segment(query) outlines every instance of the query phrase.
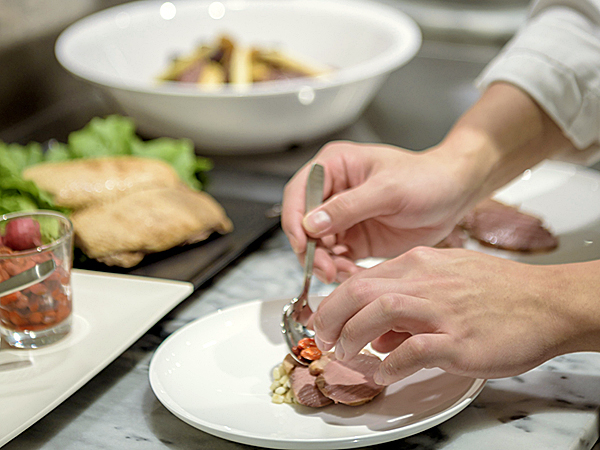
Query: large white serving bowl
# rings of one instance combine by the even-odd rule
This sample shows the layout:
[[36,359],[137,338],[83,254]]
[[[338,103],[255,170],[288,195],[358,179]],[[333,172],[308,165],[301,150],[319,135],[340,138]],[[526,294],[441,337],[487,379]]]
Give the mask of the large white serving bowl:
[[[166,136],[192,139],[201,153],[225,154],[276,151],[324,136],[356,120],[391,72],[405,64],[415,56],[421,46],[421,32],[413,20],[395,8],[367,0],[227,0],[221,1],[183,0],[168,2],[150,0],[132,2],[104,10],[82,19],[66,29],[57,40],[55,50],[58,61],[71,73],[102,87],[117,101],[124,113],[134,118],[139,130],[149,137]],[[304,78],[291,81],[273,81],[257,83],[244,90],[228,87],[217,90],[204,90],[196,86],[173,82],[160,84],[157,79],[175,55],[188,54],[200,43],[211,42],[224,33],[240,44],[268,48],[278,48],[334,68],[329,76],[317,79]]]

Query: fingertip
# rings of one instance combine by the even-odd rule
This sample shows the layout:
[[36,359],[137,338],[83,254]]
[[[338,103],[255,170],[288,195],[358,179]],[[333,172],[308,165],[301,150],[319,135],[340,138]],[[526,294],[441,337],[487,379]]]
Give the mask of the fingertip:
[[327,251],[321,248],[317,248],[313,270],[314,275],[322,282],[325,284],[330,284],[334,282],[336,278],[337,274],[336,266],[335,265]]
[[313,274],[322,282],[326,284],[330,284],[329,283],[326,273],[321,270],[318,268],[313,268]]
[[322,352],[326,352],[331,350],[334,346],[332,343],[325,342],[321,340],[318,336],[315,336],[315,342],[317,346]]
[[339,341],[335,347],[335,353],[334,353],[337,360],[342,361],[343,361],[346,355],[345,351],[341,343]]
[[292,251],[296,254],[300,254],[303,250],[295,236],[291,235],[288,238],[288,240],[292,249]]

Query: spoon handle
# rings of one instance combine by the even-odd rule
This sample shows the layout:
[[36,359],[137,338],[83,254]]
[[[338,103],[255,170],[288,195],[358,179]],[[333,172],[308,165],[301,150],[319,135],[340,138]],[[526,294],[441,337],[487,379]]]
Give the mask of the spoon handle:
[[[306,213],[310,212],[321,204],[323,200],[324,172],[324,167],[318,164],[313,164],[310,171],[307,183],[306,196]],[[309,288],[313,270],[313,264],[316,245],[316,240],[309,238],[307,243],[307,247],[305,256],[304,273],[304,293],[307,293]]]
[[7,280],[0,283],[0,296],[5,296],[24,289],[40,282],[49,277],[56,268],[55,260],[51,259],[50,260],[40,263],[12,277]]

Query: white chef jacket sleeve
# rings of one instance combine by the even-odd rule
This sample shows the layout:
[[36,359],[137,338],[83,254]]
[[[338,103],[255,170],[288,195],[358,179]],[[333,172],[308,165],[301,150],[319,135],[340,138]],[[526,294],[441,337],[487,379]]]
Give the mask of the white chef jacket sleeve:
[[495,81],[503,81],[516,85],[531,95],[558,125],[579,151],[562,158],[583,164],[591,164],[600,160],[600,0],[538,0],[531,5],[526,22],[499,54],[485,69],[476,81],[477,87],[482,90]]

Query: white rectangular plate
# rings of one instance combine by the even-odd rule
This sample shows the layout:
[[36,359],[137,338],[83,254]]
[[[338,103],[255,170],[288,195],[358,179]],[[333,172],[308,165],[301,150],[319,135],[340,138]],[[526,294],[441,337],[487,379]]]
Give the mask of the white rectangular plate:
[[193,284],[186,282],[154,279],[127,275],[117,275],[75,270],[72,277],[74,315],[72,331],[66,338],[45,348],[30,350],[11,349],[4,342],[0,352],[0,447],[12,439],[56,407],[115,359],[168,312],[193,292]]

